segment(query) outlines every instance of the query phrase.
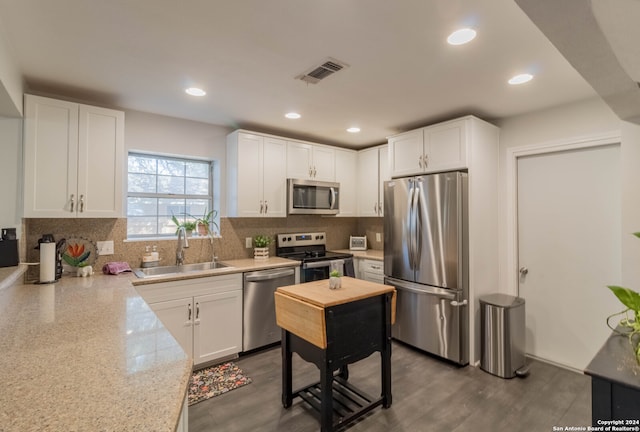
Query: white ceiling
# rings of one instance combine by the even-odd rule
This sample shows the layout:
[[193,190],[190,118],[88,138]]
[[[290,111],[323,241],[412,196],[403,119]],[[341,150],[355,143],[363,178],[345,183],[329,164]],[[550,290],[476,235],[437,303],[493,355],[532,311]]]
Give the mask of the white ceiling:
[[[490,121],[595,96],[595,91],[512,0],[181,0],[0,0],[0,20],[3,35],[25,77],[28,91],[53,94],[109,106],[155,113],[220,125],[258,130],[357,148],[385,142],[391,134],[455,116],[473,114]],[[351,66],[312,86],[293,78],[331,56]],[[447,45],[445,38],[454,30],[465,25],[474,27],[479,34],[471,44],[455,47]],[[534,81],[521,86],[508,86],[507,79],[520,72],[534,72]],[[203,99],[185,95],[184,88],[193,85],[204,88],[208,93]],[[287,111],[300,111],[302,118],[294,121],[283,118]],[[348,134],[345,129],[355,124],[363,130],[358,134]]]

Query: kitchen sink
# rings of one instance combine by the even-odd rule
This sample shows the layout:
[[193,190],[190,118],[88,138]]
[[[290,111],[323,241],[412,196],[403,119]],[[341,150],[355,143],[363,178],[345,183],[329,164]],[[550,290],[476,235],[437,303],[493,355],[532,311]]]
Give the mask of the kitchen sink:
[[217,262],[205,262],[203,263],[188,264],[182,265],[164,266],[134,269],[133,272],[138,278],[147,278],[160,277],[178,274],[189,273],[201,271],[229,268],[230,266]]

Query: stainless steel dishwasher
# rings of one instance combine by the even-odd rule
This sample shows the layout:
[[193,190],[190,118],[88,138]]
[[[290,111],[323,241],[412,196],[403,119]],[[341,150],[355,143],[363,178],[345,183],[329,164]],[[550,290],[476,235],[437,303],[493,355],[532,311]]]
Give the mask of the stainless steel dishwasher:
[[295,269],[291,268],[264,270],[244,273],[243,298],[243,351],[249,351],[281,340],[281,329],[276,325],[275,311],[274,292],[279,286],[295,285]]

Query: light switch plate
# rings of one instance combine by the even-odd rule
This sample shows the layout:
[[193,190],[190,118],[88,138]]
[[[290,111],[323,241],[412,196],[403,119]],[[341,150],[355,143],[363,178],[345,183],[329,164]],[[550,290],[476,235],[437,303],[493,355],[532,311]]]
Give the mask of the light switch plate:
[[250,237],[246,237],[245,240],[245,247],[248,248],[252,248],[252,238]]
[[107,241],[98,241],[97,244],[97,249],[98,255],[102,256],[107,255],[113,255],[114,253],[114,242],[111,240]]
[[381,242],[381,233],[376,233],[376,240],[377,242]]

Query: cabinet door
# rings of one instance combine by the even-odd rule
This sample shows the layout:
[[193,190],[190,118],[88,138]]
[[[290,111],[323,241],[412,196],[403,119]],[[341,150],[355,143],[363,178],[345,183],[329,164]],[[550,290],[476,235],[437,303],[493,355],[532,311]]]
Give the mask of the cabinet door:
[[390,180],[389,171],[389,153],[388,146],[378,148],[379,155],[378,166],[378,175],[379,179],[378,196],[379,207],[378,216],[384,216],[384,181]]
[[286,217],[286,173],[284,169],[284,165],[287,158],[287,146],[286,141],[272,138],[265,138],[263,150],[263,193],[264,209],[263,216],[270,217]]
[[306,179],[312,178],[312,146],[309,144],[299,142],[289,141],[287,143],[287,155],[286,159],[287,167],[286,173],[287,178]]
[[335,152],[335,181],[340,183],[340,191],[339,202],[340,210],[338,216],[343,216],[352,217],[357,215],[357,153],[354,151],[337,149]]
[[195,365],[242,352],[242,289],[194,297],[195,310],[194,323],[194,354],[193,359]]
[[237,217],[259,217],[262,215],[260,206],[263,199],[263,153],[264,149],[263,144],[264,138],[257,135],[240,133],[238,137],[237,174]]
[[[25,95],[24,144],[24,165],[25,169],[24,188],[24,217],[63,218],[75,217],[77,198],[78,122],[78,104],[30,95]],[[72,195],[74,200],[73,212],[70,204]]]
[[192,301],[192,297],[160,302],[152,303],[148,304],[163,324],[169,331],[187,354],[193,356],[193,328],[192,321],[194,314]]
[[313,146],[313,156],[312,167],[313,177],[315,180],[332,182],[335,181],[335,150],[331,148],[323,146]]
[[421,159],[424,151],[423,142],[424,142],[422,129],[420,129],[390,138],[388,142],[389,146],[389,166],[391,171],[390,176],[397,177],[423,173],[423,164]]
[[370,148],[372,149],[363,150],[358,153],[358,216],[378,216],[379,192],[378,193],[379,181],[378,171],[379,161],[379,153],[378,148]]
[[448,170],[466,168],[467,166],[467,160],[466,155],[467,151],[465,121],[460,120],[430,127],[424,129],[425,150],[425,154],[427,158],[427,172],[444,171]]
[[79,105],[79,114],[78,159],[77,216],[90,218],[105,217],[113,218],[122,217],[123,209],[123,172],[124,150],[124,112],[84,105]]

